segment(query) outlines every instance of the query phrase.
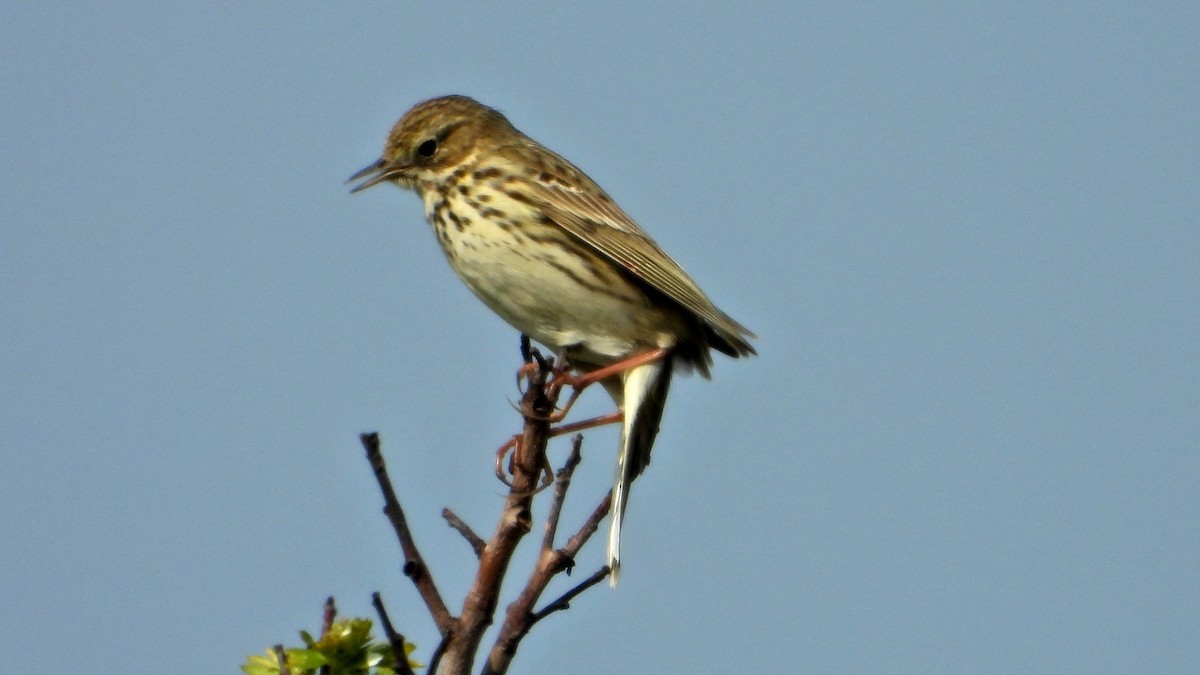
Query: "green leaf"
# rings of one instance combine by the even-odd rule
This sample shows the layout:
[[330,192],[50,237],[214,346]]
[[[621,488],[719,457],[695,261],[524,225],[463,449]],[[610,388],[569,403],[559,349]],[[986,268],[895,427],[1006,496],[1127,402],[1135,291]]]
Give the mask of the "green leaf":
[[310,648],[314,646],[316,642],[312,637],[307,631],[301,630],[300,635],[305,644]]
[[[306,631],[299,631],[306,648],[293,648],[286,651],[288,665],[294,675],[315,675],[318,669],[327,666],[331,675],[396,675],[395,667],[397,658],[390,644],[385,642],[373,642],[371,636],[372,622],[367,619],[350,619],[334,623],[320,640],[314,640],[311,634]],[[248,675],[279,675],[279,665],[273,651],[268,650],[265,656],[250,656],[242,669]],[[404,656],[412,668],[424,668],[421,664],[408,657],[416,648],[412,643],[404,642]]]
[[325,654],[318,650],[314,649],[292,649],[288,651],[288,666],[294,670],[313,670],[330,663]]
[[246,675],[277,675],[280,671],[277,658],[273,650],[267,650],[266,656],[260,656],[254,655],[247,657],[247,663],[240,667]]

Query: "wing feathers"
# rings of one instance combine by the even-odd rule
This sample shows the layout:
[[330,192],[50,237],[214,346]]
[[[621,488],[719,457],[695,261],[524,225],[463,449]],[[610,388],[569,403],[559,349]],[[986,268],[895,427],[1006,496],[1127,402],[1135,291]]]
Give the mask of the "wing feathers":
[[[717,308],[676,261],[671,258],[589,178],[563,158],[553,154],[562,165],[520,183],[520,187],[530,192],[526,196],[539,206],[542,212],[566,230],[621,266],[656,290],[690,311],[705,323],[715,335],[714,347],[734,357],[756,353],[746,339],[756,337],[752,332]],[[510,148],[524,155],[523,162],[535,161],[536,157],[524,146]]]

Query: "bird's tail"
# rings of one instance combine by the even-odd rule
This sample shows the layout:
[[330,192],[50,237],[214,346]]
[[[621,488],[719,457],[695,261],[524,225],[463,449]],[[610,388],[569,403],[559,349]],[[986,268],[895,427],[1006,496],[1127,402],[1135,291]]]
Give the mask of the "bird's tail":
[[622,406],[624,413],[620,450],[611,498],[611,524],[609,546],[610,585],[615,586],[619,580],[621,528],[631,483],[649,463],[652,446],[659,428],[672,376],[672,357],[668,357],[632,368],[623,374]]

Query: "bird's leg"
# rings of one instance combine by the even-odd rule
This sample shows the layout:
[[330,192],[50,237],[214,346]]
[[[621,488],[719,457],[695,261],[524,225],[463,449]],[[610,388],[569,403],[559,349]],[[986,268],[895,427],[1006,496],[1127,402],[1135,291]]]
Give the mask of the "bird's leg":
[[593,371],[579,374],[571,374],[564,371],[560,373],[556,371],[556,378],[549,384],[560,386],[570,386],[576,389],[582,389],[594,383],[641,365],[661,360],[670,354],[670,348],[657,348],[646,352],[638,354]]
[[[658,348],[617,362],[596,370],[580,374],[571,374],[566,356],[559,356],[552,368],[553,378],[547,385],[549,395],[556,396],[563,386],[572,386],[572,392],[567,401],[559,410],[544,419],[553,424],[563,420],[584,389],[595,383],[635,367],[656,361],[669,356],[670,350],[666,348]],[[620,410],[613,413],[551,428],[548,433],[552,437],[624,421],[624,412]],[[517,434],[496,451],[495,473],[498,479],[509,487],[514,487],[506,476],[512,473],[512,463],[510,459],[507,475],[504,469],[504,459],[511,452],[516,450],[521,437]],[[523,364],[517,373],[518,381],[546,365],[544,359],[535,357],[533,361]],[[553,482],[553,469],[548,459],[544,459],[545,464],[543,484],[534,492],[539,492]]]
[[635,367],[660,360],[670,355],[669,348],[656,348],[656,349],[630,357],[596,370],[580,374],[570,374],[565,368],[565,360],[560,362],[562,369],[556,366],[554,379],[548,385],[555,389],[560,389],[564,386],[572,387],[571,395],[559,411],[550,416],[549,420],[553,423],[561,421],[567,414],[584,389],[593,384]]
[[[549,430],[549,437],[560,436],[574,432],[615,423],[621,423],[625,417],[623,411],[619,410],[613,413],[554,427]],[[512,484],[507,477],[513,472],[512,459],[508,461],[507,473],[504,466],[504,461],[510,452],[514,453],[521,439],[521,435],[515,435],[496,451],[495,472],[497,478],[507,486],[513,488]],[[543,484],[535,492],[539,492],[553,482],[554,470],[548,459],[544,457],[544,473]]]
[[623,410],[617,410],[616,412],[591,418],[570,424],[566,424],[551,428],[550,433],[551,437],[563,435],[582,430],[593,428],[610,424],[623,422],[624,414]]

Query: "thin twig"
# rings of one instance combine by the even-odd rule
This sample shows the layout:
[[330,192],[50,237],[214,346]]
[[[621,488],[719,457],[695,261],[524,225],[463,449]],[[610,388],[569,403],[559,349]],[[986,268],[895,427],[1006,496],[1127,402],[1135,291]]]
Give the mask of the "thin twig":
[[577,434],[572,439],[572,449],[564,465],[558,472],[556,478],[556,486],[554,495],[547,518],[545,532],[542,545],[543,550],[553,549],[554,542],[564,500],[574,471],[581,460],[581,446],[583,439],[582,435]]
[[570,601],[583,592],[599,583],[607,577],[611,571],[609,566],[605,565],[587,579],[580,583],[540,610],[532,614],[526,628],[526,632],[538,622],[554,612],[568,609]]
[[372,597],[372,603],[379,616],[382,627],[392,649],[395,662],[394,671],[400,675],[416,675],[408,662],[407,652],[405,648],[405,637],[396,631],[381,600],[380,592],[373,592]]
[[474,532],[472,528],[448,508],[443,508],[442,512],[442,516],[452,528],[459,532],[467,541],[471,546],[477,558],[480,558],[487,543]]
[[335,620],[337,613],[334,597],[328,596],[323,606],[322,626],[320,635],[323,637],[328,634]]
[[[323,605],[322,618],[322,624],[320,638],[323,640],[331,628],[336,618],[337,612],[335,602],[333,596],[328,596]],[[328,663],[318,668],[318,675],[329,675],[331,671],[331,667]]]
[[387,472],[386,465],[382,456],[378,434],[374,433],[364,433],[360,437],[369,461],[385,500],[384,512],[394,529],[405,556],[404,572],[413,582],[429,610],[440,632],[444,635],[453,631],[456,622],[447,608],[414,541],[405,516]]
[[600,521],[609,513],[611,506],[611,492],[608,491],[589,517],[575,534],[567,542],[561,550],[563,554],[573,559],[578,552],[591,536],[598,530]]
[[[442,637],[431,657],[428,673],[435,675],[441,670],[464,675],[469,672],[485,630],[494,622],[501,586],[518,543],[532,528],[532,501],[542,475],[554,475],[545,455],[547,441],[556,433],[550,427],[562,383],[547,382],[558,369],[568,369],[568,364],[550,364],[524,336],[520,348],[525,365],[517,378],[526,382],[518,408],[525,422],[521,434],[514,439],[509,472],[509,491],[493,535],[486,541],[450,509],[443,509],[442,518],[470,544],[480,562],[459,617],[451,616],[414,541],[386,468],[376,433],[360,436],[385,501],[384,512],[392,525],[405,556],[404,573],[411,578],[437,625]],[[554,548],[564,504],[574,471],[581,461],[582,436],[575,435],[568,458],[555,477],[556,484],[541,543],[541,553],[525,587],[517,599],[508,606],[505,619],[482,672],[506,673],[520,641],[538,621],[553,613],[567,609],[573,599],[605,578],[610,573],[606,566],[535,613],[533,608],[553,577],[564,570],[570,573],[575,557],[609,511],[611,495],[606,492],[604,498],[562,548]],[[396,655],[397,673],[408,675],[403,636],[396,633],[377,593],[372,597],[384,631]]]
[[528,364],[533,362],[533,354],[535,350],[532,346],[531,340],[529,336],[523,333],[520,335],[519,348],[522,359],[524,363]]
[[278,662],[280,675],[291,675],[290,668],[287,663],[287,659],[285,650],[282,644],[276,644],[273,649]]

